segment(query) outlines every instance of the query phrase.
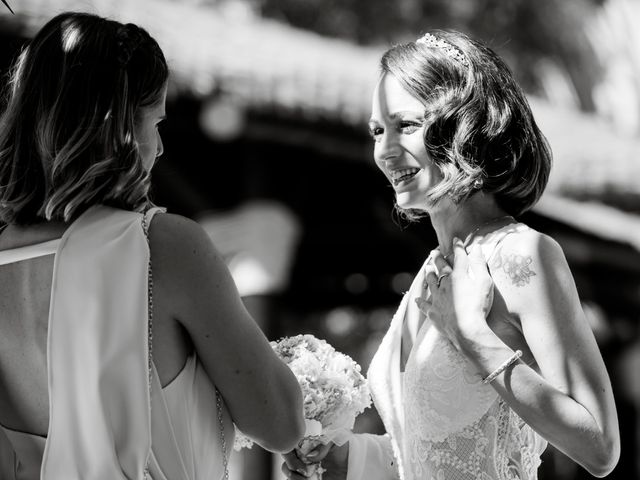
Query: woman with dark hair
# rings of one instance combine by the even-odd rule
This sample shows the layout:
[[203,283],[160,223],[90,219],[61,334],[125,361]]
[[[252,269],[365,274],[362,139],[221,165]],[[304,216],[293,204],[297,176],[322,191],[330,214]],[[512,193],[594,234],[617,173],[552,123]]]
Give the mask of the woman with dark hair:
[[620,449],[617,416],[608,374],[580,304],[576,288],[561,248],[553,239],[514,219],[535,204],[547,184],[552,154],[534,120],[525,97],[504,62],[489,48],[457,32],[434,31],[413,42],[392,47],[381,59],[382,72],[374,93],[370,129],[374,142],[374,159],[395,190],[397,207],[412,220],[428,216],[437,235],[439,247],[431,252],[399,307],[367,373],[376,406],[388,433],[383,436],[359,434],[342,447],[329,445],[302,459],[293,454],[286,454],[283,470],[292,480],[305,477],[307,463],[323,461],[324,479],[483,480],[536,479],[541,454],[549,442],[596,476],[606,476],[616,465]]
[[263,333],[244,308],[229,272],[204,231],[193,221],[154,208],[148,197],[151,169],[163,150],[158,125],[164,119],[168,72],[166,61],[156,41],[142,28],[83,13],[63,13],[47,23],[20,55],[13,70],[6,108],[0,120],[0,220],[7,225],[0,235],[0,429],[13,450],[0,468],[4,479],[34,480],[171,479],[221,478],[227,474],[227,460],[234,437],[233,423],[271,451],[289,451],[298,441],[303,429],[301,392],[293,373],[276,357]]

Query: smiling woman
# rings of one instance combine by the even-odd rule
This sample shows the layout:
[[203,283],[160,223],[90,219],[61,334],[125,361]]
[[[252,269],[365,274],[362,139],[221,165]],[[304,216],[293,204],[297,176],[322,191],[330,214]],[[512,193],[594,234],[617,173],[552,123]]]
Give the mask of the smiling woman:
[[374,157],[376,164],[391,182],[396,193],[396,202],[399,207],[406,210],[413,209],[418,210],[423,208],[429,192],[442,181],[443,175],[428,153],[423,140],[425,123],[423,102],[408,93],[394,75],[383,75],[374,92],[370,132],[375,142]]
[[370,132],[374,140],[374,160],[393,187],[398,207],[413,219],[428,215],[438,239],[438,248],[430,253],[401,303],[370,365],[368,376],[376,407],[388,432],[383,436],[358,434],[343,447],[327,446],[304,460],[288,454],[283,469],[290,479],[299,480],[304,463],[322,461],[324,480],[419,480],[427,478],[466,480],[536,480],[541,454],[549,442],[597,477],[607,475],[617,463],[620,451],[617,415],[608,374],[586,318],[562,250],[554,240],[514,219],[537,203],[548,181],[552,153],[534,120],[525,97],[504,62],[486,46],[458,32],[433,31],[415,41],[393,47],[382,56],[381,73],[373,98]]

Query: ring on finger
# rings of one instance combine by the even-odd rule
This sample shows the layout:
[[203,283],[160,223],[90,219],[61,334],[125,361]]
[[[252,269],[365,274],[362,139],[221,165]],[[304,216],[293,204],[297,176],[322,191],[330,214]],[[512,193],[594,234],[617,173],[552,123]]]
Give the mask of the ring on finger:
[[441,281],[446,277],[450,275],[449,271],[444,273],[440,274],[437,279],[436,285],[438,286],[436,287],[440,287]]

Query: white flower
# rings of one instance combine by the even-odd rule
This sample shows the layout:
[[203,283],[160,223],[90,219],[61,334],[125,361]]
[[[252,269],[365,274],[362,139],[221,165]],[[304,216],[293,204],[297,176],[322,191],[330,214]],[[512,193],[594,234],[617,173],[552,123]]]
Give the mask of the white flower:
[[[361,373],[361,367],[348,356],[336,351],[328,342],[307,334],[283,338],[277,342],[271,342],[272,348],[296,376],[302,391],[304,407],[304,415],[308,425],[316,425],[315,429],[308,429],[305,438],[316,443],[325,443],[343,436],[351,430],[358,415],[371,405],[371,397],[366,380]],[[236,449],[248,446],[244,435],[238,434],[241,439],[241,445],[236,444]],[[320,433],[315,422],[319,422],[321,429]]]

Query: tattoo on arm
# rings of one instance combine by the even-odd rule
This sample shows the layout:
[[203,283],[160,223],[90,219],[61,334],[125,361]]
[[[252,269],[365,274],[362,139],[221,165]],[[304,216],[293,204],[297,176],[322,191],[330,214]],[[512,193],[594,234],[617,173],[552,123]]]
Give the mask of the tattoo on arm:
[[491,267],[497,269],[501,269],[511,280],[514,285],[519,286],[523,286],[529,283],[531,277],[537,275],[530,267],[533,257],[516,254],[504,254],[501,249],[496,254],[492,263]]

